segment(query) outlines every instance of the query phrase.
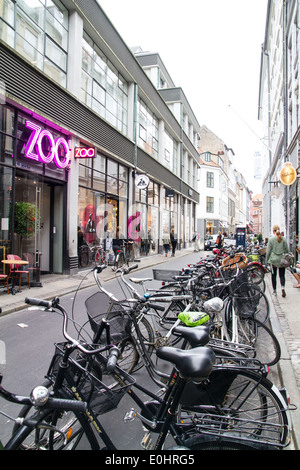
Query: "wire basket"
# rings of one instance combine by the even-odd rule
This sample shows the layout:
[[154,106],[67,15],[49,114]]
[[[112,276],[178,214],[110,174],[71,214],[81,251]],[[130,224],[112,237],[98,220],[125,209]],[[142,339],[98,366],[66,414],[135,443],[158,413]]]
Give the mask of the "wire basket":
[[[110,341],[114,344],[118,344],[127,337],[130,331],[131,323],[129,315],[123,306],[119,304],[112,304],[112,302],[107,295],[101,292],[98,292],[88,298],[85,302],[87,313],[91,327],[94,333],[97,334],[103,319],[108,320],[110,327]],[[100,344],[106,344],[106,338],[103,334],[100,339]]]
[[[135,383],[135,379],[117,366],[116,367],[113,376],[108,373],[105,367],[108,360],[98,352],[97,357],[97,364],[92,357],[84,357],[77,349],[71,355],[69,359],[69,366],[67,370],[70,378],[72,378],[76,386],[76,391],[84,402],[87,402],[89,406],[97,416],[104,414],[116,408],[122,398]],[[48,372],[47,377],[54,382],[59,368],[59,364],[63,356],[67,343],[57,343],[55,346],[55,352]],[[71,388],[65,377],[63,384],[63,388],[67,390],[74,397],[73,383]],[[104,384],[103,378],[109,382],[111,379],[112,385]],[[103,369],[103,377],[102,376],[102,367]]]
[[167,270],[153,269],[153,276],[154,280],[167,281],[172,281],[174,280],[174,276],[178,276],[182,274],[182,272],[180,271],[171,270]]
[[242,283],[236,287],[233,293],[233,301],[235,309],[236,314],[240,316],[246,317],[255,316],[257,308],[259,304],[262,294],[260,290],[250,286],[249,283],[245,282],[246,283]]

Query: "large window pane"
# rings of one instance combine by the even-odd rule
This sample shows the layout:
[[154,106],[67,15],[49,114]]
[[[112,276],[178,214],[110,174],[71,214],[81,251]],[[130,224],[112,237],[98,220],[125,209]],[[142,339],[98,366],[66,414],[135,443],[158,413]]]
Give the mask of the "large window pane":
[[14,5],[12,1],[10,0],[0,0],[0,17],[7,23],[11,26],[13,27],[14,25]]
[[[93,42],[84,31],[83,41],[82,62],[82,70],[83,70],[81,87],[82,89],[81,98],[85,104],[91,106],[94,111],[104,118],[123,133],[127,134],[127,84],[118,71],[97,46]],[[92,81],[91,92],[91,97],[87,88],[87,81]]]
[[50,60],[64,71],[66,72],[67,60],[67,55],[57,46],[55,44],[51,39],[47,37],[46,40],[46,55]]

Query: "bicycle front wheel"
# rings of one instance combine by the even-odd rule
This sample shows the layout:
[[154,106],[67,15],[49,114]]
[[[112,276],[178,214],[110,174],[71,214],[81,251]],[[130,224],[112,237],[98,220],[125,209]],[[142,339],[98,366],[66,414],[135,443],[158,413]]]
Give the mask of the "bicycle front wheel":
[[[66,412],[62,410],[48,410],[43,417],[43,427],[30,429],[30,427],[16,424],[13,429],[12,437],[6,448],[9,450],[88,450],[100,450],[99,444],[89,424],[87,417],[70,411]],[[34,406],[24,406],[21,410],[18,417],[29,419],[35,421],[38,414],[35,410]],[[42,385],[49,389],[52,389],[52,382],[48,380]]]
[[280,360],[281,354],[281,350],[279,342],[274,334],[265,324],[254,318],[249,317],[249,318],[238,317],[237,322],[238,342],[254,347],[256,352],[256,357],[260,362],[269,366],[273,366]]

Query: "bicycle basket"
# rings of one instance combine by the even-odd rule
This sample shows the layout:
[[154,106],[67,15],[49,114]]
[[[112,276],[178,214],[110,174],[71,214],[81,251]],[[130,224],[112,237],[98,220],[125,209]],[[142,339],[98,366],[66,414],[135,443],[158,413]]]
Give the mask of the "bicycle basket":
[[[91,327],[94,333],[98,332],[102,319],[104,319],[108,321],[110,325],[110,335],[111,343],[116,344],[120,342],[127,337],[130,329],[130,319],[128,314],[124,308],[119,304],[114,304],[111,309],[111,301],[105,293],[98,292],[88,298],[85,302],[87,313]],[[100,339],[101,344],[106,343],[106,338],[104,334]]]
[[167,281],[171,281],[175,280],[173,278],[174,276],[178,276],[182,274],[182,272],[180,271],[171,270],[167,270],[153,269],[153,276],[154,280]]
[[[113,376],[106,371],[105,366],[108,360],[98,352],[97,359],[102,362],[105,373],[102,378],[101,364],[96,366],[93,358],[84,357],[78,350],[72,353],[69,360],[68,375],[74,382],[76,387],[76,392],[84,402],[87,402],[89,406],[97,416],[104,414],[116,408],[122,398],[135,383],[135,379],[117,366],[116,367]],[[60,362],[65,350],[67,343],[57,343],[55,346],[55,352],[47,376],[50,380],[54,381],[57,374]],[[72,391],[69,384],[65,378],[62,386],[68,393],[74,396],[74,386],[72,383]],[[104,384],[103,379],[107,381],[113,381],[112,385]]]
[[235,290],[233,294],[233,300],[236,314],[244,317],[255,316],[256,311],[262,295],[259,289],[254,289],[254,287],[249,286],[249,283],[241,283]]

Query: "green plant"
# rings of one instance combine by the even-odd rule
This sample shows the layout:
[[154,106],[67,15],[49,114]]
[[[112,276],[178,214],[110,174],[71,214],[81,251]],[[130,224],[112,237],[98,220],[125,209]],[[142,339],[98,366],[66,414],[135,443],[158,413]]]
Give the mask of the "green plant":
[[22,237],[30,238],[35,235],[36,218],[37,216],[37,225],[39,222],[39,213],[35,205],[27,202],[20,201],[15,203],[14,224],[14,229],[15,233],[16,233]]

